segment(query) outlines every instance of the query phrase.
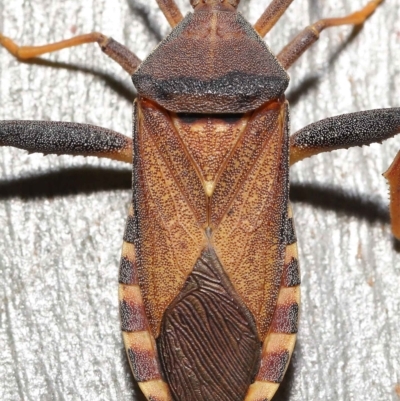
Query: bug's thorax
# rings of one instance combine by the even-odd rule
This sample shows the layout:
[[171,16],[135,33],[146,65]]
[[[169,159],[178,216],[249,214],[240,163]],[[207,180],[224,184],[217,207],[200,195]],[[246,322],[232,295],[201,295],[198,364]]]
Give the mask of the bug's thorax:
[[264,104],[282,96],[288,85],[289,77],[267,46],[254,29],[243,17],[240,13],[220,11],[213,2],[206,2],[192,14],[188,14],[182,21],[140,66],[132,78],[140,96],[155,102],[167,110],[177,113],[195,113],[210,114],[233,113],[246,113],[257,109]]

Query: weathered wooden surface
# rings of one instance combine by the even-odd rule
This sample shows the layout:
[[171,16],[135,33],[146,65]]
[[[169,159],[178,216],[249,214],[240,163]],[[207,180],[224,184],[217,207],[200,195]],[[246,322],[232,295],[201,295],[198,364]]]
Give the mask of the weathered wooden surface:
[[[31,155],[17,149],[0,149],[0,272],[0,399],[5,400],[132,400],[134,388],[124,353],[119,327],[117,291],[118,261],[129,197],[130,169],[112,162],[81,158]],[[395,385],[400,382],[400,246],[393,243],[388,223],[386,182],[381,176],[400,147],[400,137],[379,145],[322,155],[292,168],[292,195],[298,237],[303,283],[299,340],[289,372],[274,401],[307,401],[323,399],[329,401],[397,400]],[[323,32],[320,42],[291,69],[292,131],[325,117],[365,109],[400,105],[400,0],[385,2],[359,33],[348,40],[353,29],[342,27]],[[129,77],[92,44],[68,50],[43,58],[61,63],[59,67],[19,64],[0,48],[0,118],[48,119],[93,123],[130,135],[131,127],[131,104],[134,94]],[[143,59],[170,29],[154,1],[130,0],[75,1],[25,0],[20,2],[0,2],[0,30],[19,42],[40,44],[97,29],[126,44]],[[363,5],[366,1],[296,0],[266,40],[276,53],[297,32],[312,21],[324,16],[343,15]],[[254,23],[269,1],[242,0],[241,11]],[[180,0],[182,11],[189,11],[189,2]]]

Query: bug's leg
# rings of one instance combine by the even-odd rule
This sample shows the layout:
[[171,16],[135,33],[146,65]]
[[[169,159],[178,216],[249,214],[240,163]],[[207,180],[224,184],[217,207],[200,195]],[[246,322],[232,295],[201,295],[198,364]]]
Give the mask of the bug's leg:
[[179,9],[174,0],[157,0],[157,3],[159,7],[165,16],[168,22],[173,29],[183,18],[183,17]]
[[254,25],[254,29],[258,32],[261,37],[264,37],[276,23],[284,13],[293,1],[294,0],[273,0],[261,16]]
[[[400,108],[391,108],[387,109],[381,109],[352,113],[325,119],[309,125],[292,135],[290,139],[290,165],[311,156],[324,152],[356,146],[368,145],[375,142],[379,143],[386,139],[392,137],[400,132]],[[389,182],[391,189],[391,207],[392,229],[394,235],[400,239],[400,151],[394,162],[385,175]]]
[[277,58],[285,69],[289,68],[307,49],[319,39],[319,34],[326,28],[343,25],[360,25],[364,23],[368,17],[372,15],[376,9],[383,0],[372,0],[364,8],[347,16],[340,18],[332,18],[320,20],[306,28],[300,33],[278,54]]
[[78,46],[89,43],[98,43],[102,51],[115,61],[125,70],[131,75],[135,72],[141,61],[136,55],[127,48],[118,42],[98,32],[95,32],[87,34],[81,35],[69,39],[54,43],[38,46],[20,46],[10,39],[0,33],[0,45],[6,49],[15,57],[20,60],[25,60],[38,57],[44,54],[53,52],[67,48]]
[[400,133],[400,107],[398,108],[378,109],[346,114],[338,116],[327,118],[307,126],[298,131],[290,137],[290,165],[306,158],[323,152],[327,152],[338,149],[346,149],[353,146],[361,146],[382,141]]
[[29,151],[31,153],[82,155],[85,156],[96,156],[125,162],[132,163],[132,140],[129,138],[114,131],[92,125],[75,123],[44,121],[28,121],[9,120],[5,121],[0,121],[0,146],[11,146]]

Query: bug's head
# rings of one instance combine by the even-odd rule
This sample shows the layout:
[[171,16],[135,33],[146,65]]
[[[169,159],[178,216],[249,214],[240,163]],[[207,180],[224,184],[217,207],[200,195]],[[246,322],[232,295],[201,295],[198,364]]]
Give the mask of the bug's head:
[[241,0],[190,0],[192,7],[196,10],[207,9],[211,9],[223,11],[236,11],[238,5],[240,1]]

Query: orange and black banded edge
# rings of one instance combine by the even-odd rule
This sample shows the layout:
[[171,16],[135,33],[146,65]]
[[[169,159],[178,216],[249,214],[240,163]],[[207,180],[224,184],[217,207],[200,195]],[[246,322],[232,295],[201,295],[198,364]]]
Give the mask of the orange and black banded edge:
[[156,343],[150,330],[139,285],[138,278],[136,254],[132,234],[132,228],[134,213],[133,206],[131,206],[129,212],[125,233],[120,264],[119,283],[119,296],[121,327],[128,360],[133,374],[141,389],[148,399],[154,401],[172,401],[168,386],[162,378]]
[[297,248],[297,241],[294,228],[292,210],[289,204],[286,231],[286,244],[285,261],[282,274],[281,285],[274,315],[270,327],[269,331],[263,343],[261,364],[254,383],[250,387],[246,397],[244,401],[270,401],[277,390],[282,381],[289,364],[296,342],[296,336],[298,329],[300,298],[300,287],[301,281]]

